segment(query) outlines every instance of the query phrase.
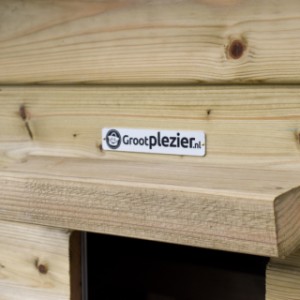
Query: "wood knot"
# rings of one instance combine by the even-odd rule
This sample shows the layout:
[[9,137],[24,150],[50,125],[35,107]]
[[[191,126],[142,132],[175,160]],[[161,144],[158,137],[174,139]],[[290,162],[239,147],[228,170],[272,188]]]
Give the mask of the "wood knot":
[[27,115],[26,108],[24,104],[22,104],[19,108],[19,114],[23,121],[26,121],[27,119]]
[[47,274],[48,272],[48,266],[45,264],[39,263],[39,262],[38,258],[35,262],[35,265],[39,272],[39,273],[43,274]]
[[244,42],[240,40],[233,40],[229,46],[228,51],[228,56],[233,59],[238,59],[242,57],[246,49],[246,46]]
[[42,274],[47,274],[48,270],[47,266],[42,264],[41,263],[38,267],[39,272]]
[[33,139],[33,134],[29,124],[29,116],[26,108],[24,104],[22,104],[21,106],[20,104],[19,111],[19,115],[24,122],[25,126],[26,129],[31,139]]

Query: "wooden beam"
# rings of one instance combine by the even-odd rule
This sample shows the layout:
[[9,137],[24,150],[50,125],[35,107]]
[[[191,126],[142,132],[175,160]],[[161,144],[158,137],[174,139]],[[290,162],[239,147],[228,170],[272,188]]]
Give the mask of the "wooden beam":
[[45,0],[42,4],[38,1],[2,0],[0,4],[0,82],[12,84],[21,83],[181,83],[195,84],[203,83],[259,83],[263,82],[282,83],[298,83],[300,79],[300,4],[298,0],[255,0],[251,1],[243,0],[160,1],[132,0],[117,1],[117,0],[78,1]]
[[[142,238],[203,247],[271,256],[284,255],[291,252],[300,244],[299,227],[299,188],[292,189],[299,185],[300,171],[289,170],[274,171],[240,167],[200,167],[183,164],[148,162],[99,160],[78,158],[46,157],[29,156],[21,163],[11,164],[0,171],[1,201],[0,219],[26,222],[79,230]],[[283,235],[284,231],[280,227],[282,223],[292,229],[293,235]],[[277,217],[280,206],[280,223]],[[280,243],[289,238],[289,243]]]
[[[47,300],[70,299],[70,277],[69,273],[70,269],[69,262],[69,233],[65,230],[26,224],[22,224],[0,221],[0,299],[18,300],[25,299],[32,300],[43,299]],[[0,211],[4,207],[1,205]]]
[[266,300],[300,300],[300,284],[299,286],[300,278],[300,249],[298,251],[284,259],[274,258],[271,259],[267,269],[266,276]]

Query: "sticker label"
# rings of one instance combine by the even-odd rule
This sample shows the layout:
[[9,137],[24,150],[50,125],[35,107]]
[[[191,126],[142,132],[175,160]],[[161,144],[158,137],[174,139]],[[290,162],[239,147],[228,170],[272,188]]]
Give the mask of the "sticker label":
[[163,130],[158,130],[115,128],[102,128],[102,144],[103,150],[118,151],[130,152],[149,153],[180,155],[195,156],[204,156],[206,151],[205,138],[205,133],[201,131]]

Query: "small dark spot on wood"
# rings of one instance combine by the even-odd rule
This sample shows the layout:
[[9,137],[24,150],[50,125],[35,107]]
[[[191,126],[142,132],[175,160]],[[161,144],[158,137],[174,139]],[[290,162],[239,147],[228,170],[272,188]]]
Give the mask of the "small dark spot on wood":
[[42,264],[41,263],[38,267],[39,272],[42,274],[47,274],[48,270],[47,266]]
[[25,122],[25,126],[28,133],[31,139],[33,139],[33,134],[29,125],[28,118],[28,116],[25,105],[23,104],[22,104],[19,109],[19,114],[23,121]]
[[237,59],[241,58],[245,50],[245,46],[243,42],[239,40],[236,40],[232,41],[229,47],[229,57],[231,57],[233,59]]
[[208,109],[207,112],[208,117],[211,113],[211,109]]
[[101,143],[99,146],[99,150],[102,152],[103,151],[103,147]]
[[43,264],[40,264],[38,259],[36,259],[35,262],[35,266],[41,274],[47,274],[48,270],[48,269],[47,265]]
[[77,136],[76,132],[75,134],[74,132],[73,137],[76,138]]
[[19,114],[22,119],[23,120],[25,121],[27,119],[26,108],[24,104],[22,104],[19,109]]
[[294,134],[297,144],[300,145],[300,134],[299,130],[295,130]]
[[0,268],[4,268],[6,267],[2,264],[0,264]]

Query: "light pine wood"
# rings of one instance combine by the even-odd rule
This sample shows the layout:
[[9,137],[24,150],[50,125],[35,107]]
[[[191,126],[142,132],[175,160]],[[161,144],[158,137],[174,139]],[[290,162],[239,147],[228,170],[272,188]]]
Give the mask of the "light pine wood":
[[300,300],[300,284],[299,286],[300,278],[300,249],[291,255],[284,259],[272,258],[268,266],[266,274],[266,300]]
[[1,0],[0,5],[0,82],[12,84],[19,83],[169,83],[225,83],[229,82],[244,83],[262,82],[283,83],[295,83],[300,81],[300,2],[296,0],[189,0],[179,1],[137,0],[105,0],[89,1],[51,0],[37,1]]
[[[0,94],[1,111],[0,116],[0,184],[2,193],[0,219],[10,220],[162,241],[271,256],[285,255],[294,250],[300,243],[299,205],[300,151],[299,137],[300,119],[300,89],[296,87],[213,87],[191,88],[59,87],[10,87],[2,86]],[[207,154],[204,158],[107,152],[100,149],[102,127],[121,127],[166,129],[205,130],[207,137]]]
[[[288,194],[282,195],[276,199],[275,204],[275,214],[277,221],[278,244],[281,249],[285,252],[285,250],[290,248],[291,246],[295,248],[295,240],[300,239],[300,189],[291,191],[292,192]],[[298,175],[298,183],[300,180],[300,176]],[[297,167],[300,168],[300,166]]]
[[[22,160],[27,154],[84,157],[98,159],[150,161],[162,161],[192,163],[200,166],[207,165],[219,166],[237,164],[269,169],[294,168],[295,164],[300,161],[300,89],[296,87],[231,87],[171,88],[111,87],[10,87],[2,86],[0,93],[0,141],[1,161],[17,159]],[[103,127],[117,127],[184,130],[204,130],[207,136],[207,154],[205,158],[106,152],[98,150],[101,143],[101,131]],[[27,118],[25,122],[20,115],[20,106],[25,106]],[[27,122],[33,136],[32,141],[26,127]]]
[[[278,242],[286,239],[281,233],[274,210],[281,204],[281,222],[288,225],[299,232],[299,225],[296,217],[290,219],[290,211],[285,209],[284,202],[293,200],[293,208],[298,202],[300,189],[291,189],[299,185],[300,168],[296,171],[289,170],[271,171],[242,167],[199,167],[182,163],[145,163],[133,161],[117,161],[76,158],[48,157],[29,156],[21,163],[8,165],[0,171],[1,201],[0,219],[26,222],[89,231],[211,248],[270,256],[280,256],[289,253],[299,245],[299,234],[294,235],[286,246],[282,247]],[[280,201],[275,201],[280,194]],[[298,215],[299,210],[293,212]]]
[[[26,224],[22,224],[0,221],[0,300],[36,300],[40,299],[51,300],[57,300],[70,299],[70,277],[69,273],[70,269],[69,262],[69,233],[65,230]],[[1,203],[1,212],[4,208]]]

